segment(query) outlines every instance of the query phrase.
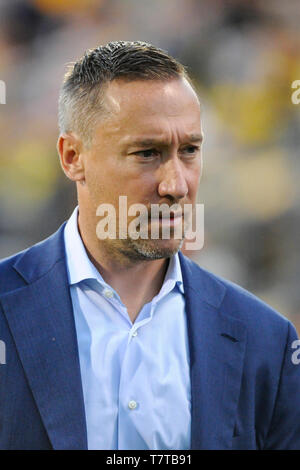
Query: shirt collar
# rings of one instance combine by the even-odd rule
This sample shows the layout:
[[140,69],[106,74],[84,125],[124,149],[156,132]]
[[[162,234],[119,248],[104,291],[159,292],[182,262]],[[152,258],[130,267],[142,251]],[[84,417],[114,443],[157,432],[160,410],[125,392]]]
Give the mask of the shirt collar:
[[183,284],[181,269],[178,253],[174,255],[170,258],[170,259],[167,271],[165,276],[164,283],[162,287],[161,292],[166,291],[167,286],[170,286],[172,289],[176,284],[181,293],[184,293],[184,289]]
[[[77,223],[78,215],[78,205],[73,212],[65,227],[64,236],[67,266],[69,285],[77,284],[88,279],[96,279],[101,284],[107,286],[107,284],[104,280],[99,272],[90,260],[88,256],[79,232]],[[184,293],[183,283],[180,263],[178,254],[171,257],[163,285],[157,297],[161,297],[172,290],[176,285],[181,293]]]
[[101,275],[93,264],[89,259],[78,229],[77,221],[78,217],[78,205],[73,212],[65,227],[64,234],[66,256],[69,282],[70,285],[76,284],[87,279],[96,279],[101,283],[105,283]]

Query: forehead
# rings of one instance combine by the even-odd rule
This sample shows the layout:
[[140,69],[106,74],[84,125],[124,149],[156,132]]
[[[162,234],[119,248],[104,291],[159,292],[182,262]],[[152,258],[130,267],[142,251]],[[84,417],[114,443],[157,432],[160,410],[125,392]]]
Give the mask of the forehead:
[[182,128],[185,127],[187,132],[192,132],[195,127],[200,127],[200,106],[198,98],[194,90],[185,78],[180,78],[167,81],[153,80],[140,80],[128,82],[119,80],[115,80],[109,84],[106,90],[104,98],[104,105],[106,109],[108,118],[105,121],[105,126],[109,132],[119,132],[126,129],[145,131],[151,126],[154,130],[164,125],[178,126]]
[[149,106],[158,99],[161,99],[170,101],[170,106],[176,106],[174,99],[184,102],[193,102],[199,104],[198,98],[194,90],[187,80],[183,77],[179,77],[171,80],[136,80],[132,81],[120,80],[114,80],[107,86],[105,94],[106,104],[111,105],[118,103],[123,106],[143,104],[148,104]]

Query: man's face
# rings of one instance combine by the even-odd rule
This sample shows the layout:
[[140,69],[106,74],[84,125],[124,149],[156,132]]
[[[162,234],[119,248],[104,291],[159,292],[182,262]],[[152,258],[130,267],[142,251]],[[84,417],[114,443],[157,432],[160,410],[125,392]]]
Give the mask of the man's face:
[[[84,206],[95,212],[99,204],[108,203],[115,207],[117,215],[117,232],[118,234],[119,196],[126,196],[128,209],[132,204],[139,203],[145,205],[150,213],[152,204],[181,205],[183,214],[184,204],[195,204],[197,189],[201,173],[202,163],[200,146],[202,138],[199,103],[195,92],[184,78],[167,81],[136,81],[130,82],[115,80],[109,84],[105,94],[104,104],[108,112],[96,127],[92,145],[84,156],[85,177],[86,183],[84,190]],[[133,240],[132,238],[98,241],[114,252],[118,252],[132,259],[142,260],[168,257],[178,251],[184,239],[174,238],[174,226],[179,220],[170,219],[170,239],[164,239],[161,235],[162,224],[167,221],[146,221],[149,238]],[[151,239],[151,224],[159,224],[160,235],[158,239]],[[129,224],[133,217],[128,217]]]

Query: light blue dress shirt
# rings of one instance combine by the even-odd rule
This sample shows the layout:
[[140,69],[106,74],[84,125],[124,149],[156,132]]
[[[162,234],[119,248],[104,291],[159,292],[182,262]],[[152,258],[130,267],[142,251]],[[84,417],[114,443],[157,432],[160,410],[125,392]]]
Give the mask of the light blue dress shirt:
[[[116,291],[104,281],[101,275],[89,259],[79,233],[77,224],[78,210],[77,206],[66,225],[64,234],[68,275],[77,335],[87,428],[88,449],[118,449],[122,450],[143,449],[157,450],[170,449],[189,449],[191,437],[191,414],[189,356],[184,293],[179,258],[176,254],[171,258],[164,282],[159,293],[148,303],[143,306],[133,324],[126,309]],[[138,289],[138,285],[133,285],[131,289]]]

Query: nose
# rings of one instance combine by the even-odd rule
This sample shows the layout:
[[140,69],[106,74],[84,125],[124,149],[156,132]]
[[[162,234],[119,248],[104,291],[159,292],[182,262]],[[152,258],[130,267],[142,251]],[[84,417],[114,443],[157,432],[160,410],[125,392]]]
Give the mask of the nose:
[[183,198],[187,195],[188,191],[188,187],[184,172],[183,163],[176,157],[172,157],[166,162],[162,165],[161,172],[161,179],[158,188],[158,192],[160,197],[169,197],[175,200],[178,200]]

